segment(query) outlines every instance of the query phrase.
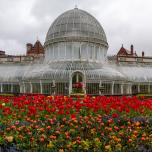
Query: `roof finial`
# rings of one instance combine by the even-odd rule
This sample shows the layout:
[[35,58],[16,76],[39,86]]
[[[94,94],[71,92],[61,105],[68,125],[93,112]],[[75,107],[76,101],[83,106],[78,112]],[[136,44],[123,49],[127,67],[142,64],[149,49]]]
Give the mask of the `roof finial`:
[[122,47],[123,49],[123,45],[122,43]]
[[39,38],[37,34],[37,41],[39,41]]
[[78,7],[79,6],[75,5],[75,9],[78,9]]

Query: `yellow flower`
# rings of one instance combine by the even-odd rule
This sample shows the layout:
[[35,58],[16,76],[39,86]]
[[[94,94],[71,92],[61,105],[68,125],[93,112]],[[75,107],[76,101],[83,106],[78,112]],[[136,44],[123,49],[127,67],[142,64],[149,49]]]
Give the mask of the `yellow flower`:
[[87,140],[85,141],[84,139],[81,143],[84,149],[84,150],[88,150],[90,146],[89,143],[89,141]]
[[92,130],[91,128],[91,134],[95,134],[96,130],[94,127]]
[[12,142],[14,138],[13,136],[6,136],[5,138],[8,142]]
[[95,138],[95,140],[94,138],[95,144],[97,147],[101,146],[101,143],[99,138]]
[[145,137],[147,136],[146,133],[143,133],[142,136]]
[[119,143],[115,146],[117,150],[121,150],[122,146],[120,143]]
[[2,106],[5,106],[5,103],[2,103]]
[[99,138],[95,138],[95,141],[98,142],[101,140]]
[[105,148],[105,150],[111,152],[109,151],[113,151],[112,150],[110,145],[106,145]]
[[75,145],[76,143],[76,141],[73,141],[72,144]]
[[47,146],[47,147],[51,149],[55,146],[54,145],[52,142],[51,140]]

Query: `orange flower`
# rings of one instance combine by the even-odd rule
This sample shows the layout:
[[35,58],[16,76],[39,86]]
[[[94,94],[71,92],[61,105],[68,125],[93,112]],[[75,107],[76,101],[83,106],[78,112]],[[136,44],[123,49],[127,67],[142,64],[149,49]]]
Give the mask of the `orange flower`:
[[145,137],[141,137],[141,140],[144,141],[147,139]]
[[68,144],[66,146],[69,150],[71,146],[72,145]]
[[64,150],[63,149],[59,149],[59,151],[57,152],[64,152]]
[[128,140],[129,144],[130,143],[134,141],[131,139]]
[[12,136],[6,136],[5,139],[9,142],[13,142],[14,137]]

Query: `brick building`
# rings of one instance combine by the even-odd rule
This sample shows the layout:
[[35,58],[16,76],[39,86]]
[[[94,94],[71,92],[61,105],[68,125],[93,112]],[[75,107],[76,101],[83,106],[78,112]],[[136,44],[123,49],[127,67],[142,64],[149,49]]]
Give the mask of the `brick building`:
[[39,40],[37,40],[34,45],[30,43],[27,43],[26,48],[27,48],[26,53],[26,55],[9,55],[4,52],[6,51],[0,51],[0,63],[20,63],[24,62],[25,63],[29,63],[43,60],[44,56],[44,50],[43,46]]

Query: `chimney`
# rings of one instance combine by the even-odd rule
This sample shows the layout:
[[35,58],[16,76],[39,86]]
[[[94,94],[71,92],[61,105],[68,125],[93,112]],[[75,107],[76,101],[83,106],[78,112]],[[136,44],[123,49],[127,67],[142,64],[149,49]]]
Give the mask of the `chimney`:
[[131,45],[131,55],[133,55],[134,47],[135,46]]
[[31,43],[27,43],[26,45],[27,49],[27,55],[31,50],[32,52],[32,49],[33,45]]
[[142,51],[142,57],[144,57],[144,51]]

